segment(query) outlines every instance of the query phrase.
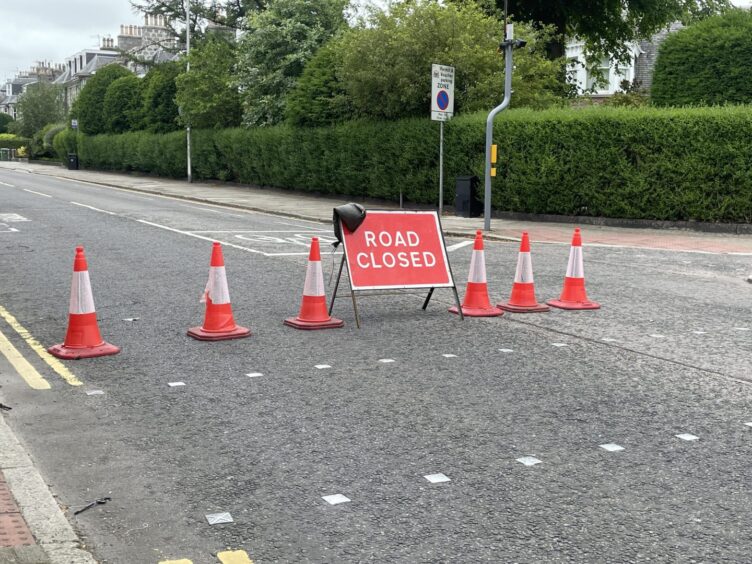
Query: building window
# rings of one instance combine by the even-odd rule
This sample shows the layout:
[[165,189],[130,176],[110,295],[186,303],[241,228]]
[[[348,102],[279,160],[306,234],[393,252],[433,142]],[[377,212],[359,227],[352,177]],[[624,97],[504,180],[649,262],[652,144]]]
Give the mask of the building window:
[[610,70],[611,65],[609,57],[604,57],[599,62],[594,72],[589,69],[587,73],[587,89],[597,92],[607,90],[609,89],[610,81]]

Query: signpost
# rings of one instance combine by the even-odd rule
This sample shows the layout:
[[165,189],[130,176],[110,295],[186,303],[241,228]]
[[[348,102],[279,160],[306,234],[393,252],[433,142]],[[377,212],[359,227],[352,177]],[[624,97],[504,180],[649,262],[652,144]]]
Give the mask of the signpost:
[[440,147],[439,154],[440,158],[439,169],[439,216],[441,216],[443,211],[443,152],[444,130],[444,122],[449,120],[453,116],[454,110],[454,67],[433,64],[432,69],[431,120],[440,122]]
[[360,323],[355,292],[371,290],[389,290],[427,288],[429,292],[423,305],[426,310],[435,288],[452,288],[458,308],[462,311],[447,254],[438,214],[434,211],[368,211],[364,220],[355,232],[349,231],[345,225],[340,225],[344,243],[344,252],[330,306],[331,314],[342,274],[343,266],[347,265],[357,327]]

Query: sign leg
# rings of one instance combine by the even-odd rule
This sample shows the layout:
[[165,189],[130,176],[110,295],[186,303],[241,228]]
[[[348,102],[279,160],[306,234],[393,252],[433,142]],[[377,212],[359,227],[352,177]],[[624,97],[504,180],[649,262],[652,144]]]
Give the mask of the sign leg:
[[452,289],[453,289],[456,304],[458,311],[459,316],[461,320],[464,320],[464,317],[461,304],[460,301],[456,287],[455,285]]
[[431,287],[422,307],[423,310],[426,310],[429,303],[435,288]]
[[334,302],[336,298],[338,289],[340,283],[343,267],[345,263],[345,259],[344,254],[339,268],[339,269],[332,297],[330,303],[329,311],[329,315],[331,316],[333,309]]
[[444,145],[444,121],[440,121],[440,137],[439,166],[439,204],[438,208],[440,218],[443,214],[443,179],[444,167],[443,163]]
[[[347,265],[348,271],[348,279],[350,283],[350,288],[353,305],[354,312],[356,323],[357,328],[360,329],[361,325],[360,324],[360,320],[356,297],[355,292],[352,287],[352,281],[349,269],[349,265]],[[346,264],[344,258],[343,259],[343,263]]]

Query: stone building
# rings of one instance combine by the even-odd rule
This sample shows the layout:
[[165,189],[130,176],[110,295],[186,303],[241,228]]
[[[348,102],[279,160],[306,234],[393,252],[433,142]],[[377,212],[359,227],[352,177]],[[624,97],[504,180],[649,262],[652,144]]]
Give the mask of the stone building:
[[630,59],[629,64],[620,64],[608,57],[601,60],[597,70],[604,78],[603,82],[599,82],[597,74],[588,70],[585,63],[584,42],[577,40],[573,40],[568,43],[566,50],[567,57],[570,61],[569,67],[570,79],[577,87],[579,93],[586,93],[595,98],[610,96],[622,90],[622,82],[626,81],[643,90],[649,90],[652,84],[652,77],[659,47],[669,34],[683,28],[681,23],[677,22],[646,40],[628,44]]
[[43,61],[37,63],[28,70],[20,72],[15,78],[9,79],[0,91],[0,112],[8,114],[15,119],[17,116],[16,105],[18,101],[18,97],[23,94],[30,85],[40,82],[53,82],[62,74],[64,70],[62,65],[54,65],[49,62]]

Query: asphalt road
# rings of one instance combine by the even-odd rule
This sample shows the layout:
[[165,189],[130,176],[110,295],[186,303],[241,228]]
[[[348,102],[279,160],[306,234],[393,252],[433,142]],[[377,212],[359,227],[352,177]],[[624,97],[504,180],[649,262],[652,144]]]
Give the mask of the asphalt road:
[[[0,328],[51,383],[50,391],[35,391],[11,374],[0,357],[3,400],[15,408],[6,419],[26,444],[61,504],[74,510],[92,499],[111,495],[112,501],[71,519],[100,562],[131,564],[185,558],[195,563],[215,563],[218,550],[245,549],[255,562],[744,562],[752,552],[752,465],[752,301],[748,257],[605,247],[585,247],[588,292],[604,309],[460,321],[446,312],[452,292],[438,290],[427,312],[420,311],[423,293],[368,297],[361,301],[363,328],[357,330],[348,299],[338,300],[335,313],[347,322],[340,330],[299,332],[281,324],[299,308],[309,236],[332,236],[327,226],[2,170],[0,176],[0,303],[45,347],[61,341],[65,332],[74,246],[85,245],[101,330],[106,340],[124,348],[119,356],[65,363],[84,385],[70,386],[38,358],[4,320]],[[250,339],[203,344],[187,337],[185,331],[203,320],[199,297],[206,283],[211,242],[222,240],[236,320],[254,332]],[[569,242],[532,247],[538,298],[557,297],[567,262]],[[486,242],[487,271],[493,300],[508,296],[514,274],[517,244]],[[463,291],[472,246],[449,252],[455,275]],[[209,526],[205,514],[231,512],[233,524]],[[330,506],[321,496],[342,494],[352,501]],[[432,484],[423,476],[443,472],[451,481]],[[542,463],[527,467],[516,460],[529,455]],[[336,259],[324,254],[327,281]],[[618,443],[624,450],[612,453],[598,446]],[[684,432],[699,438],[688,442],[675,436]]]

